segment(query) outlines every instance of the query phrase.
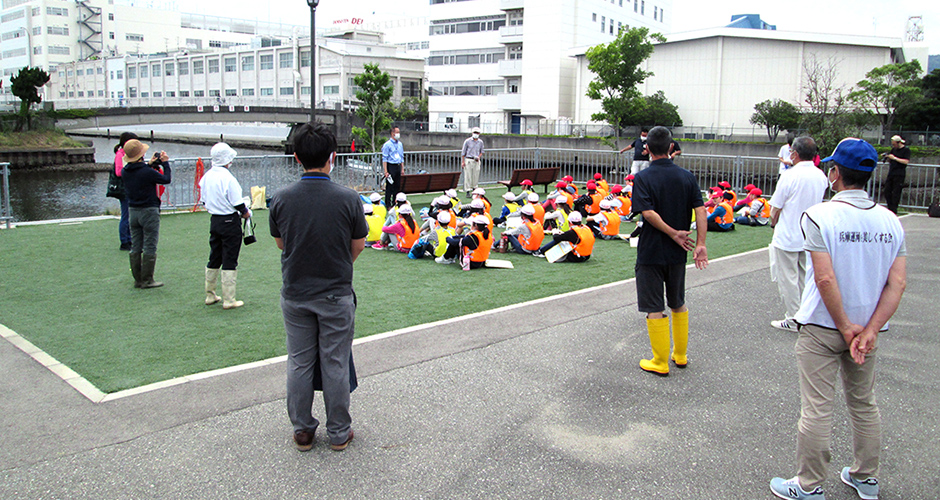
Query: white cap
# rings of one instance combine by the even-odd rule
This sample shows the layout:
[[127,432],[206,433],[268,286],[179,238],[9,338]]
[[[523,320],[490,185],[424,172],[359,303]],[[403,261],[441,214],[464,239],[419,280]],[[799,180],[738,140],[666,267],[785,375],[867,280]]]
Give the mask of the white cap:
[[437,217],[437,221],[441,224],[445,225],[450,223],[451,219],[451,217],[450,213],[445,211],[442,211],[438,213]]
[[223,167],[231,164],[234,159],[237,155],[237,152],[225,143],[221,142],[216,144],[211,148],[212,166],[215,167]]
[[481,209],[481,208],[485,209],[485,205],[483,201],[480,199],[475,199],[470,203],[470,207],[474,209]]
[[506,201],[511,201],[515,199],[516,195],[510,191],[508,191],[502,196]]
[[475,188],[472,192],[471,194],[481,195],[485,195],[485,190],[482,188]]
[[396,199],[395,197],[396,202],[407,201],[407,195],[404,193],[400,192],[396,194]]
[[530,202],[535,203],[539,201],[539,197],[538,194],[533,192],[528,195],[527,200]]
[[363,209],[365,214],[372,214],[373,212],[373,205],[371,204],[363,204]]
[[535,214],[535,210],[533,206],[534,205],[524,205],[520,210],[521,213],[527,215],[533,215]]
[[450,206],[451,202],[450,198],[444,195],[443,195],[434,199],[433,204],[439,206]]
[[457,193],[455,189],[451,188],[452,189],[448,189],[445,191],[445,195],[451,198],[455,198],[457,195]]
[[568,216],[568,221],[571,223],[581,223],[582,221],[582,217],[580,213],[581,212],[573,211]]
[[599,204],[600,209],[607,209],[611,208],[611,205],[610,200],[604,199],[602,199]]
[[471,131],[473,133],[481,134],[482,132],[480,127],[473,127]]
[[379,193],[375,192],[373,192],[369,197],[370,200],[374,203],[381,201],[382,197]]
[[469,219],[472,224],[476,224],[487,225],[489,224],[489,220],[486,216],[478,214],[474,216],[469,218]]
[[400,207],[398,211],[399,214],[414,214],[414,211],[410,204],[405,204]]
[[567,197],[563,196],[564,195],[559,195],[554,199],[556,203],[567,203],[568,201]]
[[613,208],[618,208],[622,206],[623,205],[621,201],[619,199],[615,198],[616,199],[610,200],[610,206]]

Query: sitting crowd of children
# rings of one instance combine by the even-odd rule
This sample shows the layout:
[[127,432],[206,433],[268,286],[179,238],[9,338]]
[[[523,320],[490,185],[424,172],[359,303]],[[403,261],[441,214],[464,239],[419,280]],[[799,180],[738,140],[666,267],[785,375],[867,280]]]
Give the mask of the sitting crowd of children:
[[705,205],[708,213],[707,224],[709,231],[723,232],[734,231],[735,225],[764,226],[770,224],[770,204],[763,196],[763,191],[752,184],[744,185],[743,192],[747,193],[745,197],[739,201],[736,193],[727,181],[722,181],[710,189],[710,193]]

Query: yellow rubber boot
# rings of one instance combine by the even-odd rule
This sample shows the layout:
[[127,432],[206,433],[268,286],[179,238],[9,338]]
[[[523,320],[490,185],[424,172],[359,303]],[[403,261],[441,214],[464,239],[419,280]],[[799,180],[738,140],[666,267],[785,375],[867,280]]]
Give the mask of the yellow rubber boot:
[[672,329],[673,351],[671,357],[677,368],[685,368],[688,362],[687,357],[687,351],[689,327],[688,311],[678,313],[672,313]]
[[653,355],[652,359],[640,361],[640,367],[645,371],[653,373],[662,376],[667,376],[669,371],[667,353],[669,352],[670,344],[669,317],[654,319],[647,319],[647,326]]

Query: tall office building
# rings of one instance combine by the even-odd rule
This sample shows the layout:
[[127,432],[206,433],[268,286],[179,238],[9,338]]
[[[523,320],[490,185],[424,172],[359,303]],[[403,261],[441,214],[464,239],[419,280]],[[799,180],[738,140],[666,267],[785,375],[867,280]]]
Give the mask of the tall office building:
[[536,133],[540,119],[564,120],[574,116],[577,90],[577,63],[572,48],[611,42],[621,29],[642,26],[659,33],[669,33],[672,8],[672,0],[430,0],[429,13],[430,52],[427,67],[430,89],[429,106],[431,131],[464,131],[473,126],[480,126],[488,133]]

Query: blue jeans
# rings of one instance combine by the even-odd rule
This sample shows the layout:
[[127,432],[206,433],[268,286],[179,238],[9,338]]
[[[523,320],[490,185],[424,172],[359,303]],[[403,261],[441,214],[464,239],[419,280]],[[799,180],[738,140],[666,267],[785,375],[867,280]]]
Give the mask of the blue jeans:
[[127,197],[119,198],[121,213],[119,227],[119,237],[121,245],[130,245],[132,241],[129,224],[129,209]]

